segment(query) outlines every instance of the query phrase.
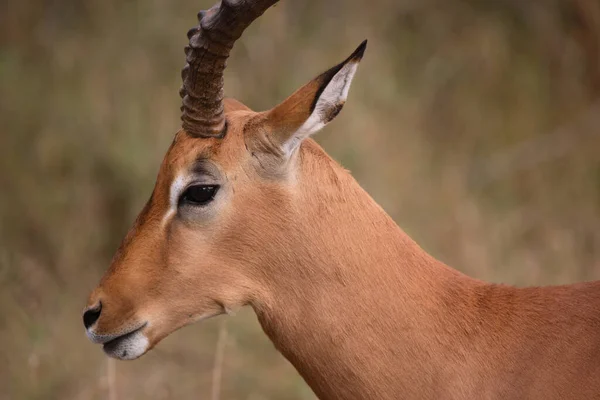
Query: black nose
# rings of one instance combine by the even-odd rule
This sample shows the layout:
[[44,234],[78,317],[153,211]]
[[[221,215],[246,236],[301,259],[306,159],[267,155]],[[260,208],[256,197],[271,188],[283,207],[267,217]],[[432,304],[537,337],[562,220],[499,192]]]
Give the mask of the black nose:
[[91,308],[85,311],[83,315],[83,322],[86,329],[87,329],[91,326],[97,321],[100,316],[102,308],[102,305],[99,301],[98,305]]

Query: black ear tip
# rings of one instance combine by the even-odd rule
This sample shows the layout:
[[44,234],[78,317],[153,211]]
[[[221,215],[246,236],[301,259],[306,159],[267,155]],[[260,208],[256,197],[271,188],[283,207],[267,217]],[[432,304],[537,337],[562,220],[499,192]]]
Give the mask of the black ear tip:
[[367,46],[367,39],[365,39],[356,49],[348,59],[348,60],[359,61],[361,60],[363,56]]

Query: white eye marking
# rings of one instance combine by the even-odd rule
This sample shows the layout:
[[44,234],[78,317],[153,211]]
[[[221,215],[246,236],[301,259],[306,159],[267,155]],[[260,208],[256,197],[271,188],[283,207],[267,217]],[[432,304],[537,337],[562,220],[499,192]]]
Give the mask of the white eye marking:
[[176,213],[179,199],[184,189],[188,183],[189,178],[184,175],[178,175],[174,180],[171,185],[170,189],[169,198],[169,208],[162,220],[162,224],[164,227],[175,213]]

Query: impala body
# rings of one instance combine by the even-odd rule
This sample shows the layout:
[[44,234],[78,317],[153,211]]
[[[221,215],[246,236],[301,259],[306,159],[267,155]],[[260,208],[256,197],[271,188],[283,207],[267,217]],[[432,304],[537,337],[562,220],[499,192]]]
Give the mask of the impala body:
[[340,112],[367,43],[363,42],[348,59],[315,78],[271,110],[256,113],[234,99],[222,99],[223,71],[228,53],[245,28],[277,0],[227,1],[200,14],[200,25],[189,32],[190,46],[186,48],[187,64],[183,74],[183,128],[177,134],[162,163],[152,195],[122,243],[99,286],[91,294],[83,317],[88,337],[112,357],[129,360],[142,356],[170,333],[186,325],[248,304],[254,309],[263,328],[279,351],[289,360],[321,399],[600,399],[600,283],[520,289],[478,281],[464,275],[431,257],[406,235],[341,166],[331,159],[310,137]]

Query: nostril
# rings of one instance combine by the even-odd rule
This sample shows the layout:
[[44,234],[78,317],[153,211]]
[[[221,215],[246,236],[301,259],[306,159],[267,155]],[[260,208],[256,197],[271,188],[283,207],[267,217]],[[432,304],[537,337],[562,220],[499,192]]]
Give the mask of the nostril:
[[99,302],[97,306],[91,308],[85,311],[83,315],[83,322],[86,329],[87,329],[91,326],[97,321],[100,316],[102,308],[102,304]]

